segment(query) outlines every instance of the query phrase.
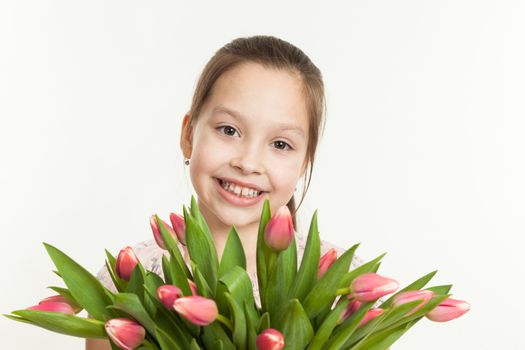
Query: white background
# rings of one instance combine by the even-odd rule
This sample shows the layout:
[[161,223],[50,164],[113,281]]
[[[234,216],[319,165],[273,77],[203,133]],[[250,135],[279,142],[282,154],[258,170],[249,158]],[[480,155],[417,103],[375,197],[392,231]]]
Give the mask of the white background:
[[[152,238],[147,218],[154,212],[167,219],[170,210],[179,212],[191,194],[190,180],[184,169],[178,144],[182,117],[189,108],[195,84],[202,67],[218,48],[236,37],[263,34],[275,35],[302,48],[324,73],[328,105],[328,120],[307,199],[301,208],[301,228],[304,233],[314,210],[318,207],[321,237],[345,247],[361,241],[360,254],[365,260],[387,251],[380,273],[397,279],[404,285],[434,269],[439,269],[433,284],[454,283],[454,297],[471,301],[471,312],[445,325],[423,320],[399,341],[394,349],[516,349],[525,347],[522,331],[525,322],[523,245],[525,201],[525,6],[523,1],[351,1],[333,2],[283,2],[217,1],[209,3],[162,1],[2,1],[0,7],[0,231],[2,236],[0,313],[5,313],[31,305],[52,293],[44,287],[60,284],[42,242],[54,244],[94,273],[104,264],[104,247],[115,253],[123,246]],[[83,341],[0,318],[3,349],[83,349]]]

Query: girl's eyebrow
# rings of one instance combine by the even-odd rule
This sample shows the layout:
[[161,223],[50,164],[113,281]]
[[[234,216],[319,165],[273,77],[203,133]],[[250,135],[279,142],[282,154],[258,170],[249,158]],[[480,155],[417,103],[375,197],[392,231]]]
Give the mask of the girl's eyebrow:
[[[246,118],[239,112],[222,105],[218,105],[212,109],[212,114],[219,113],[225,113],[242,122],[246,122]],[[283,123],[277,123],[277,127],[278,127],[282,130],[288,130],[292,131],[296,133],[304,139],[305,138],[304,131],[299,127],[291,124]]]

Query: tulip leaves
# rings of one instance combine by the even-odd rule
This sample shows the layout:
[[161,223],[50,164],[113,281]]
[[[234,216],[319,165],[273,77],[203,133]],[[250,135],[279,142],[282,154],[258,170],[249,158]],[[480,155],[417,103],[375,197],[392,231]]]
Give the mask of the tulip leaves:
[[106,307],[112,303],[111,299],[106,293],[104,288],[95,276],[94,276],[68,256],[58,249],[48,244],[44,243],[44,245],[60,274],[76,302],[89,312],[88,313],[97,319],[102,319],[107,316],[111,317],[115,315],[113,312],[107,310]]
[[[125,280],[118,275],[116,258],[106,250],[106,267],[118,293],[113,293],[107,289],[89,272],[57,248],[45,243],[45,247],[57,269],[56,274],[62,278],[68,288],[50,287],[71,307],[62,313],[30,309],[18,310],[4,316],[13,320],[38,326],[56,332],[84,338],[108,338],[104,325],[107,320],[115,318],[127,318],[139,323],[141,332],[147,331],[143,344],[135,348],[139,350],[197,349],[256,350],[257,337],[264,332],[274,343],[282,334],[287,350],[335,350],[339,349],[360,350],[385,350],[425,315],[449,297],[450,285],[443,285],[427,288],[428,302],[416,300],[400,304],[394,297],[402,292],[420,290],[432,279],[436,271],[427,274],[402,289],[380,304],[382,310],[372,309],[375,301],[360,300],[352,281],[363,274],[377,271],[384,254],[354,269],[349,271],[358,243],[345,251],[339,258],[320,259],[321,248],[316,209],[311,220],[306,244],[299,270],[297,264],[297,244],[294,234],[285,250],[283,245],[273,245],[272,239],[290,231],[289,210],[280,208],[273,222],[268,195],[264,200],[258,229],[256,259],[257,276],[262,308],[257,307],[251,279],[247,272],[247,258],[236,227],[231,227],[220,262],[210,229],[192,195],[189,209],[183,206],[186,243],[190,258],[190,270],[185,261],[172,230],[155,214],[155,219],[169,257],[162,255],[161,264],[164,279],[151,271],[146,271],[139,260]],[[174,295],[188,297],[197,294],[215,301],[219,314],[214,321],[205,326],[194,324],[175,311],[173,299],[158,287],[170,284],[180,288],[162,287],[174,291]],[[78,306],[85,309],[93,318],[82,318],[69,313],[78,312]],[[322,275],[318,278],[320,261],[323,266]],[[118,349],[115,343],[110,341],[112,349]],[[269,222],[269,229],[265,238],[265,230]]]
[[207,282],[211,290],[215,290],[218,278],[218,272],[219,264],[216,249],[208,227],[199,211],[194,199],[192,195],[191,215],[184,206],[184,216],[186,224],[186,240],[188,251],[192,259],[201,270],[203,276]]
[[105,338],[106,334],[104,328],[104,323],[100,321],[92,319],[79,317],[67,314],[55,312],[50,312],[35,310],[18,310],[11,313],[20,317],[20,319],[11,316],[10,318],[19,321],[33,324],[51,331],[72,336],[87,338]]
[[317,222],[317,209],[313,215],[310,226],[307,241],[298,273],[291,293],[291,297],[294,297],[302,301],[307,294],[312,288],[317,280],[318,267],[320,258],[320,240]]
[[227,273],[231,269],[236,266],[240,266],[242,268],[246,270],[246,258],[242,243],[234,226],[233,225],[230,231],[228,237],[221,259],[219,269],[219,277],[221,277]]

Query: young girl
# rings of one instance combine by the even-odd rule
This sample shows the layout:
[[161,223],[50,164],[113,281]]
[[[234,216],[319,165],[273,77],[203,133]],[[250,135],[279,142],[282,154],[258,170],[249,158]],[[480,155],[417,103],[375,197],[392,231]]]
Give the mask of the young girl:
[[[302,192],[301,205],[310,182],[321,126],[324,122],[325,104],[324,87],[320,71],[301,50],[287,42],[271,36],[255,36],[234,40],[218,50],[204,68],[194,93],[191,108],[182,121],[180,144],[196,195],[199,208],[208,224],[220,259],[224,248],[230,228],[235,225],[244,248],[247,261],[247,270],[253,283],[256,302],[260,305],[256,272],[256,246],[260,216],[265,196],[269,195],[271,214],[275,213],[280,206],[288,205],[296,229],[296,208],[294,194],[298,180],[304,175],[306,187]],[[161,257],[168,252],[161,250],[151,238],[134,247],[134,251],[145,268],[162,276]],[[86,350],[110,349],[109,341],[87,339]],[[299,264],[304,252],[307,235],[296,233]],[[104,267],[97,276],[108,289],[116,290]],[[345,251],[321,239],[321,256],[333,247],[340,256]],[[186,247],[179,242],[179,247],[189,267],[189,257]],[[361,262],[354,259],[353,268]]]

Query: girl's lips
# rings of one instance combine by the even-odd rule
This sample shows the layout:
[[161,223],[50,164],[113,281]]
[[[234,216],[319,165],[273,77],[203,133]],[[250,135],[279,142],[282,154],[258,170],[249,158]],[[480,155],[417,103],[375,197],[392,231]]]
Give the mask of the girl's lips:
[[247,198],[240,197],[235,194],[230,192],[226,190],[222,187],[218,178],[213,178],[219,193],[226,201],[232,204],[237,206],[246,207],[254,205],[264,198],[264,194],[267,192],[262,191],[257,197]]

